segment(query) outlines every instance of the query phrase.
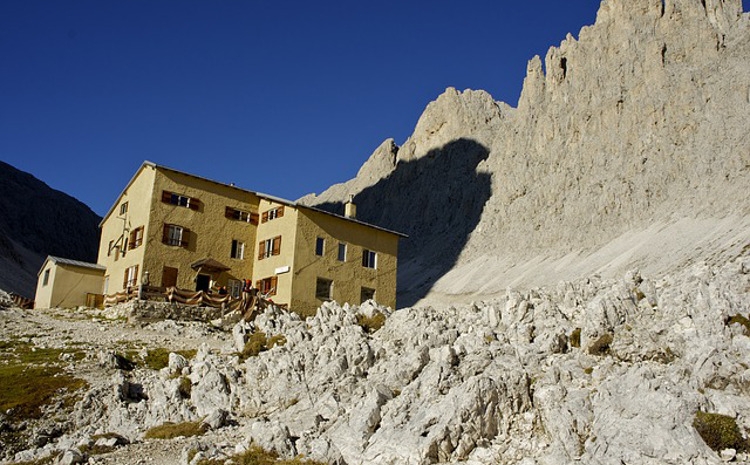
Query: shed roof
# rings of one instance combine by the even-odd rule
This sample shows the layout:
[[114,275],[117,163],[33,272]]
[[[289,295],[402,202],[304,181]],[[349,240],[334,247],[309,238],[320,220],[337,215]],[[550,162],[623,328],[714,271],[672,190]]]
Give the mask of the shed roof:
[[102,265],[70,259],[52,256],[50,254],[46,259],[38,273],[38,276],[46,266],[48,262],[51,262],[60,265],[65,265],[96,270],[101,271],[106,271],[106,267]]

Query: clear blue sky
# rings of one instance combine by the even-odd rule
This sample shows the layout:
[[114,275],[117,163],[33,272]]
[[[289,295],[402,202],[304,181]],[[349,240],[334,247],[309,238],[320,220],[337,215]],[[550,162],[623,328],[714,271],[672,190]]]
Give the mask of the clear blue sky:
[[392,136],[399,145],[410,135],[424,107],[448,87],[482,89],[515,107],[529,58],[559,44],[569,31],[577,37],[581,26],[593,24],[600,0],[544,0],[512,3],[498,0],[360,1],[249,0],[245,1],[3,0],[0,4],[0,159],[83,201],[103,216],[144,159],[237,186],[292,199],[350,179],[381,141]]

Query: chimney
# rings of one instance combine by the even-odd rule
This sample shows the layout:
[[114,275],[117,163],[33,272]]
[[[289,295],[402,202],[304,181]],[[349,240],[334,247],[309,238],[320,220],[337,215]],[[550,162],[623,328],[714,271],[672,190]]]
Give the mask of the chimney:
[[347,218],[352,218],[352,219],[356,218],[356,204],[353,203],[353,195],[349,194],[349,200],[345,203],[344,208],[344,216]]

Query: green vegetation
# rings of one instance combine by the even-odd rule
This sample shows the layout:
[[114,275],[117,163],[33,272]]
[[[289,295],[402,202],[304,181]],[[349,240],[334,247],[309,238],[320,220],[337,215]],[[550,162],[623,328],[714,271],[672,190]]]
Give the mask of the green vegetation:
[[250,335],[239,358],[243,360],[257,355],[276,346],[280,346],[286,344],[286,338],[282,335],[275,335],[267,338],[265,333],[258,331]]
[[27,447],[31,429],[24,426],[26,421],[40,419],[54,404],[59,415],[63,415],[72,408],[80,392],[88,386],[85,381],[74,377],[65,372],[64,366],[71,361],[80,360],[85,356],[81,351],[59,348],[45,348],[33,346],[28,339],[17,338],[0,342],[0,411],[6,415],[7,426],[0,429],[0,443],[5,451],[16,452]]
[[156,348],[158,349],[149,350],[143,361],[147,368],[154,370],[160,370],[168,366],[169,360],[169,354],[173,352],[180,355],[189,360],[194,357],[197,352],[196,350],[171,351],[164,348]]
[[739,314],[736,314],[728,320],[727,325],[736,324],[741,324],[744,328],[744,333],[746,336],[750,336],[750,320],[747,318]]
[[707,413],[698,411],[693,421],[693,426],[707,445],[712,449],[716,451],[720,451],[724,449],[731,448],[741,451],[747,451],[749,445],[747,440],[743,438],[738,426],[734,418],[716,413]]
[[172,439],[178,437],[190,437],[203,435],[207,430],[201,427],[201,421],[195,422],[171,423],[170,422],[151,428],[145,433],[144,437],[148,439]]
[[373,333],[379,329],[384,325],[386,319],[384,314],[380,313],[376,313],[371,317],[367,317],[366,315],[360,314],[357,315],[357,321],[358,325],[362,327],[364,331],[369,334]]
[[[244,453],[230,457],[231,463],[239,465],[326,465],[322,462],[313,461],[300,458],[296,458],[289,460],[285,460],[279,459],[278,455],[274,452],[265,450],[257,446],[254,446]],[[223,465],[228,462],[226,459],[216,460],[211,460],[205,459],[199,461],[197,465]]]
[[87,386],[86,382],[64,373],[61,358],[66,354],[70,354],[66,357],[73,360],[81,360],[85,354],[79,351],[55,348],[39,348],[17,339],[9,341],[3,341],[0,347],[0,411],[9,412],[11,421],[41,418],[43,407],[52,403],[53,399],[69,396],[74,392]]
[[190,379],[186,376],[182,376],[179,383],[178,387],[178,391],[181,397],[188,400],[191,396],[192,388],[192,383]]
[[600,337],[589,346],[588,350],[589,354],[594,355],[604,355],[608,354],[610,350],[610,346],[613,341],[613,334],[607,333]]
[[570,336],[570,346],[576,348],[580,348],[581,332],[581,328],[575,328],[572,332]]

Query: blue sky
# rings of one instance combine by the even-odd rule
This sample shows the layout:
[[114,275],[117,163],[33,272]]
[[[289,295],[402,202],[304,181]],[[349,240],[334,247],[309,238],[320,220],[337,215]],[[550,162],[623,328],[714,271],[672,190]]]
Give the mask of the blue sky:
[[424,107],[448,87],[485,89],[497,99],[516,105],[527,62],[534,54],[544,55],[550,46],[558,45],[569,31],[576,37],[582,26],[593,24],[600,0],[505,2],[495,0],[355,1],[248,0],[182,1],[136,0],[74,1],[3,0],[0,9],[0,159],[83,201],[103,216],[144,159],[255,191],[292,199],[350,179],[377,146],[390,136],[400,145],[410,135]]

